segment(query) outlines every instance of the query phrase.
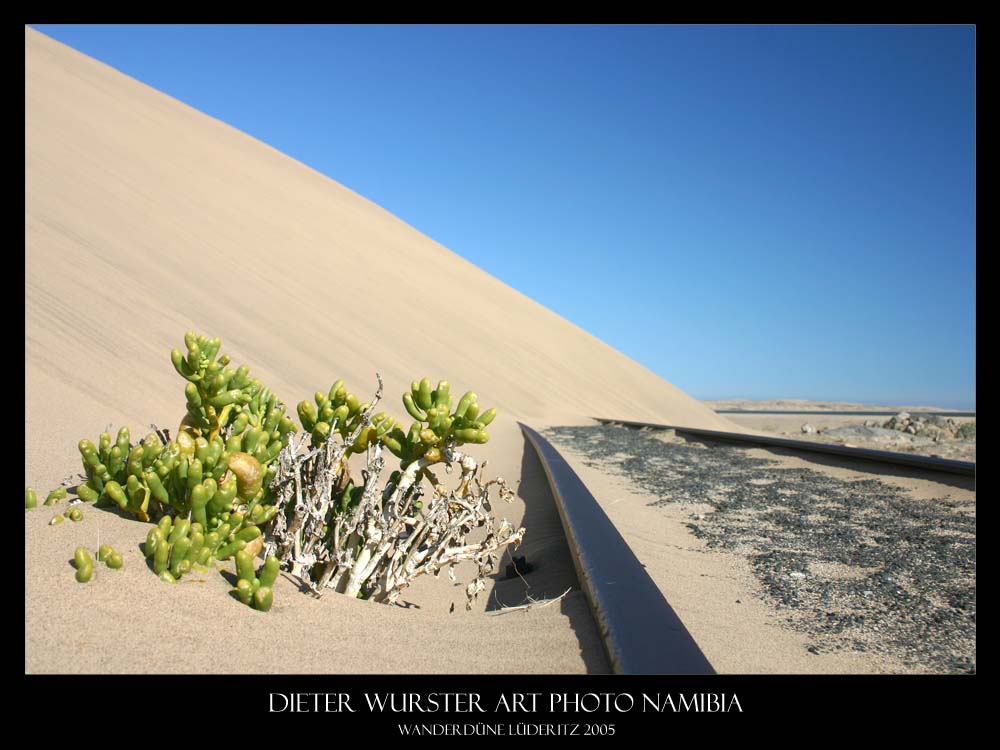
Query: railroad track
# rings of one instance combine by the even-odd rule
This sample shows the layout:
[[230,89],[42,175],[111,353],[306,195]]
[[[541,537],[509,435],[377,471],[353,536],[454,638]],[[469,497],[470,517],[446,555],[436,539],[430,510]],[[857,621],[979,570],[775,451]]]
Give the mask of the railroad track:
[[591,493],[554,447],[533,429],[519,422],[523,433],[536,452],[546,475],[564,528],[576,571],[600,632],[611,667],[616,674],[714,674],[714,670],[682,622]]
[[[714,674],[714,670],[678,616],[590,492],[551,443],[529,426],[519,423],[526,438],[537,454],[547,478],[562,522],[578,577],[588,600],[613,671],[622,674]],[[976,463],[798,440],[637,421],[594,417],[595,422],[639,428],[674,430],[677,434],[708,438],[719,441],[774,447],[975,477]]]
[[860,460],[974,477],[976,473],[976,464],[972,462],[869,449],[767,436],[755,435],[627,420],[591,417],[601,424],[617,424],[631,427],[673,430],[677,433],[709,438],[720,441],[746,443],[757,445],[779,447],[798,451],[840,456]]

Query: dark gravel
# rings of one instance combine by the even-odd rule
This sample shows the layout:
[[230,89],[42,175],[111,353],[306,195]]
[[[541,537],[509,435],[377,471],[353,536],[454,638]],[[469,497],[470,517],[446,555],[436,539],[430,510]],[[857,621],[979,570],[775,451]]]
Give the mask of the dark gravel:
[[693,513],[689,528],[711,548],[746,556],[772,605],[788,614],[788,624],[809,634],[812,654],[849,649],[886,654],[917,670],[940,673],[975,673],[976,569],[975,501],[919,500],[880,480],[847,481],[812,470],[783,468],[768,459],[750,457],[748,447],[697,440],[665,440],[651,432],[611,425],[551,428],[545,432],[551,440],[584,455],[584,464],[620,474],[655,499],[649,504],[708,504],[710,511]]

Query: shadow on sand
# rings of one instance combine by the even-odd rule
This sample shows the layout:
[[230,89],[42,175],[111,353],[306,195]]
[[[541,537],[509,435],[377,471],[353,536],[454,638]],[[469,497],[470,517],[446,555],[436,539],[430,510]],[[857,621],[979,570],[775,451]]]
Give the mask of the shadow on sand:
[[[489,594],[488,612],[497,612],[503,608],[527,604],[534,600],[540,605],[569,591],[556,605],[568,619],[575,635],[588,673],[597,674],[609,673],[610,669],[596,624],[577,577],[561,521],[542,466],[533,448],[524,440],[518,495],[525,504],[524,516],[520,523],[526,528],[525,540],[518,550],[505,553],[501,559],[498,574],[493,577],[494,585]],[[506,571],[512,560],[511,554],[525,557],[532,570],[521,577],[507,578]],[[491,616],[518,617],[524,614],[516,611],[508,614]]]

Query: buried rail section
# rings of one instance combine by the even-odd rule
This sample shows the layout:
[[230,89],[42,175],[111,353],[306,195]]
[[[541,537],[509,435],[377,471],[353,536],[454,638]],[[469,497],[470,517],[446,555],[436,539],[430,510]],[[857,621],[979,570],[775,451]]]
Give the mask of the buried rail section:
[[972,476],[976,474],[976,463],[956,460],[847,446],[741,433],[737,433],[636,421],[592,417],[596,421],[603,424],[614,424],[632,427],[673,430],[678,433],[711,438],[724,441],[740,442],[766,446],[782,447],[800,451],[829,454],[862,460],[901,465],[933,471]]
[[520,423],[521,429],[537,453],[548,480],[562,521],[578,576],[590,604],[614,672],[622,674],[714,674],[713,668],[681,621],[594,497],[553,446],[530,427]]

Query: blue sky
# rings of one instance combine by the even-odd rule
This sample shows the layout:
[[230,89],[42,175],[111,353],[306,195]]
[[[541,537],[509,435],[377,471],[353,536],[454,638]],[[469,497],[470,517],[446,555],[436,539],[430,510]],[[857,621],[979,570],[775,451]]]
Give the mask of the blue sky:
[[39,26],[35,28],[279,149],[362,194],[477,265],[594,334],[697,398],[800,398],[975,407],[975,28],[968,26],[448,26]]

